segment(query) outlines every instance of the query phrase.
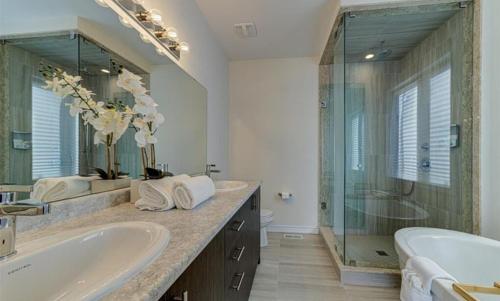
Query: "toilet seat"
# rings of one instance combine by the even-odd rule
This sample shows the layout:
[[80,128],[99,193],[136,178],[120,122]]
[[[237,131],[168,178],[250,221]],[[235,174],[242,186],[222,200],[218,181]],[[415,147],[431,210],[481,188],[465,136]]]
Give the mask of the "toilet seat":
[[263,217],[268,217],[273,216],[273,211],[272,211],[268,209],[261,209],[260,216]]
[[273,218],[273,213],[271,210],[267,209],[261,209],[260,218],[261,216],[261,226],[264,226],[272,222]]
[[260,233],[261,247],[264,247],[268,245],[267,233],[267,229],[266,228],[273,220],[273,211],[268,209],[261,209],[260,214]]

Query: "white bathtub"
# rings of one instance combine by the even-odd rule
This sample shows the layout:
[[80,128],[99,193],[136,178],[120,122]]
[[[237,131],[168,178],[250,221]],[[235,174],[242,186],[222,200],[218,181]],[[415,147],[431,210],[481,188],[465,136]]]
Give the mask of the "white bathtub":
[[[408,258],[415,255],[427,257],[435,262],[460,282],[470,284],[477,284],[487,286],[492,286],[494,281],[500,281],[500,241],[489,239],[482,237],[461,232],[441,229],[429,228],[405,228],[396,232],[395,237],[395,244],[396,250],[399,256],[400,266],[404,268],[404,264]],[[452,282],[445,280],[435,280],[432,285],[433,300],[463,300],[459,295],[454,292],[451,286]],[[500,300],[500,296],[477,295],[481,301]]]

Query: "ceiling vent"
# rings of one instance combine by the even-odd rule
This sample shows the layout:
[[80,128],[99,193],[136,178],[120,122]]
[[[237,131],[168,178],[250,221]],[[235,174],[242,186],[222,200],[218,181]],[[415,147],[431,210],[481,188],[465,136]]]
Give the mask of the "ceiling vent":
[[254,23],[240,23],[238,24],[234,24],[234,30],[237,35],[241,38],[249,38],[256,37],[257,35],[257,31],[256,27]]

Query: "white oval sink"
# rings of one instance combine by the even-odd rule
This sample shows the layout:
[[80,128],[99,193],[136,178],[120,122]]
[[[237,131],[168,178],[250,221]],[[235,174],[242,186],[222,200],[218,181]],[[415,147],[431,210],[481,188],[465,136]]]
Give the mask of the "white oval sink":
[[12,257],[0,262],[0,300],[20,301],[25,300],[97,300],[124,284],[128,280],[141,271],[158,256],[168,244],[170,237],[170,232],[164,227],[155,223],[139,222],[124,222],[67,231],[48,237],[28,242],[17,246],[18,253]]
[[241,181],[216,181],[215,183],[216,191],[219,192],[226,192],[239,190],[244,189],[248,187],[248,183]]

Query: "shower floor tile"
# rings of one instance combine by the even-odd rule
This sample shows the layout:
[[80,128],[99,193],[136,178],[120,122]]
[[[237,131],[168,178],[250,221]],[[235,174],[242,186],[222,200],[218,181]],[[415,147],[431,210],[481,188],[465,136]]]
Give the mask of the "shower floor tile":
[[[345,243],[347,247],[345,251],[346,260],[344,264],[348,265],[362,267],[369,267],[399,269],[398,256],[394,248],[394,240],[393,236],[361,235],[347,235]],[[338,239],[344,241],[344,237],[336,235]]]

